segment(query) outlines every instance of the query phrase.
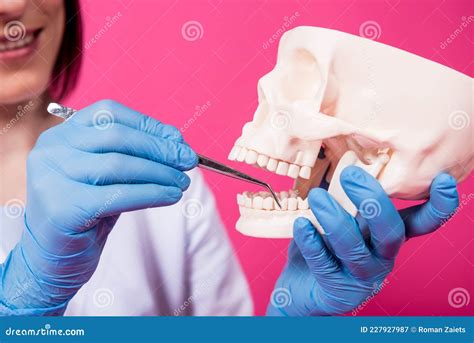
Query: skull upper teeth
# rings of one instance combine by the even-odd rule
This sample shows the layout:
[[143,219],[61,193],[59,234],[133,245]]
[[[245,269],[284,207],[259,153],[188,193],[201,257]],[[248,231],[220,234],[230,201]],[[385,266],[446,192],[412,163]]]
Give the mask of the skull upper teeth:
[[256,151],[235,145],[232,149],[228,157],[229,160],[242,162],[264,168],[279,175],[285,175],[295,179],[299,177],[306,179],[310,179],[311,167],[301,164],[296,161],[291,162],[278,160],[264,154],[258,153]]

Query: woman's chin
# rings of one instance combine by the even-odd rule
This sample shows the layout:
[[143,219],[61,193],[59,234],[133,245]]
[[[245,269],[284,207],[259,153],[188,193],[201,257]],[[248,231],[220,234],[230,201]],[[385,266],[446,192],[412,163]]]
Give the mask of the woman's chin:
[[[42,96],[47,90],[48,86],[48,82],[43,82],[37,78],[30,79],[25,77],[24,79],[21,75],[16,76],[14,82],[10,82],[6,81],[1,83],[0,88],[0,105],[10,105],[22,103],[31,100],[36,99]],[[22,82],[18,82],[18,78],[24,81]],[[0,79],[4,79],[0,75]]]

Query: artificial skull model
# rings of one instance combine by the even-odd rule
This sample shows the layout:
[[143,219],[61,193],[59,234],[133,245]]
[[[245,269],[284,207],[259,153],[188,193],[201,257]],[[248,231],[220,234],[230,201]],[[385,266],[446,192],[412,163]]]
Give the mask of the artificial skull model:
[[410,53],[370,40],[338,31],[314,27],[298,27],[284,34],[281,39],[275,68],[259,80],[258,87],[259,104],[252,121],[246,123],[228,158],[247,163],[296,179],[294,189],[279,193],[282,208],[278,208],[268,193],[242,193],[237,198],[241,215],[236,228],[245,234],[260,237],[291,237],[293,221],[300,216],[310,218],[323,233],[309,209],[306,197],[310,188],[319,186],[323,176],[330,183],[329,191],[353,216],[357,211],[343,192],[339,182],[339,173],[346,166],[352,164],[360,165],[377,177],[384,189],[391,197],[405,199],[422,199],[427,197],[431,181],[441,171],[447,172],[461,182],[473,170],[473,129],[471,125],[473,93],[472,78],[449,68]]

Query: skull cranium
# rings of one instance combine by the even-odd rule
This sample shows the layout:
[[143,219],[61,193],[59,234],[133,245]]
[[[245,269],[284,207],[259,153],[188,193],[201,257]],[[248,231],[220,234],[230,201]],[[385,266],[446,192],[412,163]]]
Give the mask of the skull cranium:
[[[281,39],[275,68],[260,79],[258,86],[259,104],[253,119],[245,125],[229,156],[230,160],[243,161],[296,179],[294,190],[280,193],[282,209],[277,208],[271,198],[263,193],[237,195],[241,216],[236,228],[248,235],[263,237],[291,237],[293,220],[300,215],[314,220],[305,198],[309,189],[318,186],[324,176],[333,184],[339,183],[337,172],[348,159],[341,159],[349,150],[358,157],[359,164],[371,166],[381,155],[388,156],[376,173],[381,184],[391,197],[406,199],[422,199],[427,197],[431,180],[441,171],[448,172],[460,182],[473,170],[473,130],[470,124],[472,117],[472,78],[454,70],[410,53],[370,40],[333,30],[313,27],[298,27],[284,34]],[[326,157],[317,159],[322,146]]]

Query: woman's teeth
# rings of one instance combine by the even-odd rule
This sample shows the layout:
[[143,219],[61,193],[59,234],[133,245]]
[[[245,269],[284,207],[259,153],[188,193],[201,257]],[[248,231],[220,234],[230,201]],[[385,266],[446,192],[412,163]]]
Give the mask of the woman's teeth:
[[17,41],[8,41],[0,42],[0,52],[7,51],[9,51],[22,48],[30,44],[31,44],[34,39],[34,35],[32,34],[28,34],[23,38]]
[[300,198],[295,191],[290,190],[289,192],[283,191],[276,194],[279,199],[281,205],[281,209],[275,202],[275,201],[269,192],[258,192],[254,193],[250,192],[246,192],[237,195],[237,202],[239,206],[259,210],[265,210],[288,211],[305,210],[309,209],[308,200]]

